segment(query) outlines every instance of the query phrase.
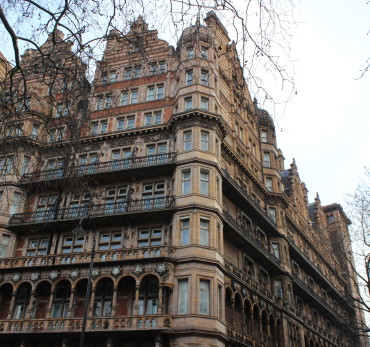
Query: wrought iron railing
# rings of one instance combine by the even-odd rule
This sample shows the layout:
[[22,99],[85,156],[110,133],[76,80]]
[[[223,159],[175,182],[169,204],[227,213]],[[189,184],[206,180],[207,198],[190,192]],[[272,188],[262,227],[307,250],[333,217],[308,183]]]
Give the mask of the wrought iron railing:
[[246,228],[238,224],[238,223],[231,215],[228,211],[224,211],[223,214],[228,223],[240,234],[245,238],[253,245],[271,260],[275,263],[279,265],[280,265],[280,259],[279,259],[273,254],[268,251],[261,241],[260,241],[251,235]]
[[241,187],[225,169],[223,169],[224,177],[228,180],[230,184],[234,186],[235,189],[239,191],[239,193],[243,196],[245,200],[247,200],[249,204],[256,208],[269,222],[275,226],[275,229],[277,226],[276,221],[272,218],[262,209],[260,205],[259,205],[249,196],[247,191]]
[[99,162],[76,166],[74,169],[68,169],[60,168],[48,170],[37,171],[29,173],[25,173],[22,177],[20,181],[24,183],[39,181],[46,181],[60,179],[68,177],[73,177],[118,171],[128,170],[138,168],[149,167],[169,164],[175,162],[176,156],[175,151],[170,153],[166,153],[154,155],[138,157],[133,157],[105,162]]
[[13,225],[15,224],[38,223],[49,222],[55,220],[63,220],[78,219],[89,214],[92,217],[130,213],[137,212],[141,212],[166,209],[172,208],[174,206],[175,200],[174,196],[162,196],[164,197],[159,197],[143,199],[129,200],[113,203],[109,203],[94,205],[89,207],[87,206],[72,207],[56,209],[50,209],[47,211],[39,211],[14,214],[10,219],[9,223]]

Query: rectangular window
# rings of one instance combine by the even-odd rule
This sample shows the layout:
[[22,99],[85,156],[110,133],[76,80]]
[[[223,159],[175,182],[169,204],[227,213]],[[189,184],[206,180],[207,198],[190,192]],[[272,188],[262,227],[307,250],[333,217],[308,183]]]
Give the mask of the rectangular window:
[[208,48],[203,46],[201,48],[201,54],[202,58],[207,59],[208,59]]
[[209,220],[200,218],[200,245],[207,246],[209,246]]
[[193,109],[193,104],[192,97],[186,97],[184,100],[185,106],[185,110],[188,110]]
[[23,175],[27,172],[29,167],[30,157],[26,156],[25,155],[22,162],[21,171],[20,169],[20,174]]
[[12,215],[18,212],[20,202],[21,198],[21,194],[14,192],[12,198],[9,209],[9,214]]
[[194,58],[194,47],[189,47],[187,50],[187,58],[190,59]]
[[0,158],[0,172],[3,174],[8,174],[12,171],[13,167],[14,158],[11,155],[10,157],[2,158]]
[[200,83],[203,85],[208,86],[209,74],[208,70],[202,69],[201,70],[201,78]]
[[27,252],[27,256],[44,255],[46,256],[49,243],[49,242],[48,238],[37,238],[33,239],[30,239],[28,243]]
[[148,87],[147,98],[147,100],[150,101],[156,100],[163,99],[164,95],[164,85],[162,84],[159,85],[151,86]]
[[278,242],[272,242],[271,245],[271,253],[278,259],[280,259],[279,244]]
[[84,241],[84,236],[79,237],[77,238],[73,235],[63,236],[62,251],[62,253],[65,254],[76,253],[81,252],[83,251]]
[[106,133],[108,129],[108,122],[107,120],[103,120],[101,121],[96,121],[91,124],[91,135],[98,134]]
[[184,141],[183,139],[184,145],[184,151],[188,151],[192,149],[192,132],[190,131],[185,131],[183,134]]
[[263,155],[263,165],[266,167],[270,167],[270,153],[268,152],[264,152]]
[[261,142],[265,143],[269,142],[267,140],[267,131],[262,130],[261,133]]
[[0,258],[2,258],[6,257],[6,252],[10,242],[10,235],[3,234],[0,239]]
[[125,67],[124,74],[124,80],[128,80],[132,78],[132,68],[130,67],[126,68]]
[[141,75],[141,69],[142,71],[141,66],[142,65],[136,65],[134,68],[134,78],[139,78]]
[[101,232],[99,236],[99,242],[98,249],[103,251],[106,250],[111,250],[120,249],[121,247],[122,238],[122,234],[121,230],[116,232]]
[[179,280],[178,283],[179,287],[178,298],[178,314],[184,314],[188,313],[188,281],[187,279],[185,280]]
[[39,128],[41,127],[37,124],[33,124],[32,130],[31,133],[31,138],[36,139],[39,133]]
[[62,127],[58,128],[50,129],[49,136],[49,142],[58,142],[63,140],[64,139],[65,129],[64,127]]
[[209,109],[209,99],[204,97],[201,97],[201,102],[200,107],[203,111],[204,110],[208,111]]
[[210,150],[209,149],[209,133],[205,131],[201,131],[201,146],[201,150],[206,151]]
[[182,194],[185,195],[190,194],[191,192],[191,171],[189,170],[187,170],[182,172]]
[[200,173],[200,194],[207,195],[208,195],[209,191],[209,172],[205,170],[201,170]]
[[266,186],[267,190],[271,192],[273,189],[273,183],[272,178],[266,178],[265,181]]
[[210,282],[207,280],[200,280],[199,295],[199,313],[201,314],[205,314],[209,315],[210,313]]
[[106,84],[107,82],[108,77],[108,73],[105,71],[106,72],[102,72],[101,77],[101,82],[102,84]]
[[131,89],[131,93],[130,102],[132,104],[134,104],[138,102],[138,89],[133,89],[132,91]]
[[269,209],[269,215],[272,220],[276,223],[276,209],[271,207]]
[[128,115],[126,116],[125,116],[117,118],[116,125],[116,130],[120,130],[129,129],[135,128],[135,115]]
[[112,70],[109,75],[109,82],[111,83],[116,82],[117,78],[117,75],[115,70]]
[[144,118],[144,126],[147,126],[155,124],[161,124],[162,122],[162,112],[160,111],[155,111],[153,112],[149,112],[145,113]]
[[181,233],[180,242],[181,245],[189,245],[190,243],[190,223],[189,218],[185,218],[187,219],[181,219],[180,224]]
[[138,241],[138,245],[139,247],[150,246],[156,246],[161,245],[162,241],[162,228],[158,227],[154,228],[150,228],[140,229],[139,232]]
[[187,70],[186,73],[186,85],[188,86],[193,84],[193,69],[189,69],[191,70]]
[[112,104],[112,96],[113,95],[109,94],[105,96],[99,96],[97,100],[96,106],[96,110],[108,109],[111,108]]

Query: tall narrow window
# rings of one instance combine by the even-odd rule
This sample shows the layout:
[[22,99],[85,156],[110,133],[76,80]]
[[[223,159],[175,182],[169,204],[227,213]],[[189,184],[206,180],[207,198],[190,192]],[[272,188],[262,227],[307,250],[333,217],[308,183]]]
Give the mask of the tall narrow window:
[[184,314],[188,313],[188,281],[187,279],[185,280],[179,280],[178,283],[179,287],[178,298],[178,314]]
[[189,218],[185,218],[187,219],[182,219],[180,222],[181,235],[180,236],[181,241],[181,245],[189,245],[190,243],[190,225]]
[[269,209],[269,215],[272,220],[276,223],[276,209],[271,207]]
[[267,140],[267,131],[263,130],[261,132],[261,142],[265,143],[269,142]]
[[185,195],[190,194],[191,192],[191,172],[190,170],[186,170],[182,172],[182,194]]
[[208,111],[209,109],[209,99],[204,97],[201,97],[201,103],[200,107],[203,111],[204,110]]
[[190,131],[185,131],[183,134],[184,151],[188,151],[192,149],[192,132]]
[[19,205],[20,203],[21,195],[19,193],[15,192],[14,191],[10,206],[9,210],[9,214],[14,214],[18,212]]
[[268,152],[264,152],[263,155],[263,165],[266,167],[270,167],[270,153]]
[[130,103],[133,104],[137,103],[138,101],[138,89],[133,89],[132,91],[131,89],[131,94]]
[[20,173],[22,175],[24,175],[28,170],[30,159],[30,157],[26,156],[24,156],[22,163],[22,165]]
[[205,170],[201,170],[200,173],[200,194],[207,195],[208,195],[209,191],[209,172]]
[[273,189],[273,187],[272,178],[266,178],[265,181],[266,187],[268,191],[272,191]]
[[210,282],[207,280],[200,280],[199,295],[199,313],[202,314],[209,314],[210,312]]
[[208,86],[209,74],[208,70],[202,69],[201,72],[201,81],[200,81],[202,85]]
[[4,258],[6,256],[6,252],[10,242],[10,235],[3,234],[0,239],[0,258]]
[[187,58],[189,59],[194,58],[194,47],[189,47],[187,50]]
[[201,48],[201,54],[202,58],[207,59],[208,57],[208,48],[203,46]]
[[209,246],[209,220],[200,218],[200,245],[207,246]]
[[187,97],[184,99],[185,105],[185,110],[189,110],[193,108],[193,104],[192,97]]
[[280,259],[279,244],[278,242],[272,242],[271,245],[271,251],[274,256],[278,259]]
[[187,70],[186,73],[186,85],[188,86],[193,84],[193,70],[191,69],[189,70]]
[[201,150],[208,151],[209,149],[209,133],[205,131],[201,131]]

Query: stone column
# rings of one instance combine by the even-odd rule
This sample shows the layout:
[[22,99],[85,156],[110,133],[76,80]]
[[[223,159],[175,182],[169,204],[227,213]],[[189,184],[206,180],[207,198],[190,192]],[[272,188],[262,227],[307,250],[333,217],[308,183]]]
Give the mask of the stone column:
[[27,305],[25,317],[27,319],[31,318],[31,314],[33,306],[34,300],[35,291],[33,289],[30,294],[28,306]]
[[163,296],[163,287],[161,284],[159,287],[158,304],[157,302],[158,307],[158,311],[157,309],[158,314],[162,314]]
[[12,318],[12,316],[14,308],[16,295],[16,291],[13,291],[8,313],[7,318],[8,320]]
[[116,315],[117,303],[117,288],[118,290],[117,286],[114,286],[113,291],[112,305],[112,309],[111,316],[115,316]]
[[133,310],[133,315],[137,315],[138,313],[138,307],[139,297],[139,293],[140,285],[136,285],[135,290],[135,300]]
[[55,293],[53,290],[50,294],[49,302],[48,303],[47,307],[46,318],[50,318],[51,317],[51,313],[53,301]]
[[68,311],[67,317],[71,318],[72,317],[72,313],[74,301],[75,295],[75,291],[73,288],[70,293],[70,298],[69,302]]

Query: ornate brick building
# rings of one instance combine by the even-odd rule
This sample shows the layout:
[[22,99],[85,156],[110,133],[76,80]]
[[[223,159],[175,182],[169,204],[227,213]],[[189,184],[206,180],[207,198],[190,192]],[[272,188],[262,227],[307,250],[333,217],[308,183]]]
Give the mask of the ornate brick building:
[[[338,242],[347,236],[349,221],[339,204],[321,206],[319,196],[309,205],[306,186],[300,179],[295,161],[286,170],[282,152],[277,146],[274,123],[270,115],[251,100],[235,48],[219,19],[211,11],[203,21],[184,30],[176,49],[164,41],[139,17],[125,37],[114,31],[108,36],[104,56],[98,64],[91,89],[84,77],[85,67],[78,59],[65,54],[72,48],[59,32],[42,46],[44,53],[52,50],[58,69],[52,66],[45,78],[41,78],[39,52],[28,50],[22,60],[28,85],[27,94],[15,109],[18,117],[3,123],[0,164],[2,169],[0,217],[0,346],[77,346],[80,338],[93,241],[96,247],[85,339],[86,346],[302,346],[306,347],[365,346],[358,333],[363,327],[363,316],[354,303],[356,280],[350,276],[352,260],[344,257]],[[82,236],[71,233],[82,217],[81,223],[87,234]]]

